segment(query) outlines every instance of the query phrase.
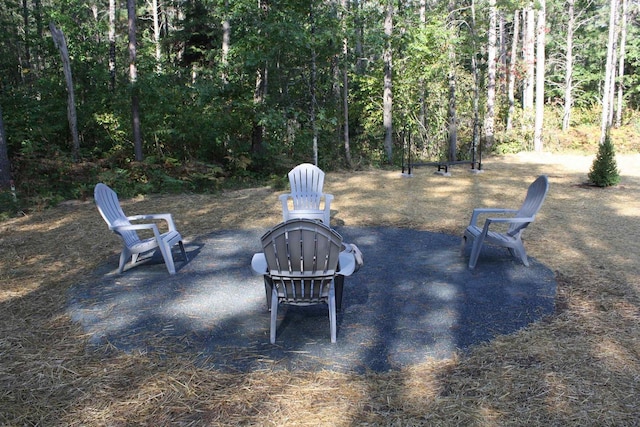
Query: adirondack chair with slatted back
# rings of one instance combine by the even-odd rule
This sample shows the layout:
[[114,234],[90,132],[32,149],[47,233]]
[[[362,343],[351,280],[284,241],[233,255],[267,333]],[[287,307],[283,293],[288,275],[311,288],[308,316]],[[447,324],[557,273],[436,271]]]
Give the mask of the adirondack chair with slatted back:
[[[473,241],[469,264],[469,268],[475,268],[483,244],[487,243],[508,248],[512,256],[519,257],[525,266],[529,266],[528,258],[521,238],[523,230],[532,223],[541,207],[549,188],[548,178],[542,174],[529,186],[526,197],[520,209],[478,208],[473,210],[470,222],[463,235],[460,252],[464,253],[466,245],[469,241]],[[491,224],[505,224],[509,228],[504,232],[490,230]],[[486,218],[483,227],[478,225],[479,216],[489,214],[493,217]],[[503,217],[493,216],[498,214],[507,215]]]
[[270,286],[271,295],[268,301],[271,310],[270,335],[270,343],[275,343],[276,335],[278,306],[282,304],[304,306],[327,303],[329,311],[330,334],[332,343],[336,342],[337,327],[336,322],[336,294],[334,278],[339,275],[347,276],[354,272],[355,266],[352,255],[342,251],[342,237],[335,231],[326,226],[322,222],[308,219],[292,219],[278,225],[262,236],[261,241],[264,253],[255,254],[252,260],[252,268],[258,274],[265,275],[265,284]]
[[[187,262],[188,258],[185,250],[182,237],[176,229],[171,214],[156,214],[125,216],[116,193],[110,187],[100,182],[94,189],[94,200],[101,215],[110,229],[122,239],[123,247],[120,257],[118,273],[122,273],[127,261],[131,256],[131,264],[135,265],[140,255],[150,252],[158,248],[161,252],[168,270],[171,275],[175,274],[175,267],[171,249],[174,245],[178,244],[185,262]],[[132,223],[132,221],[153,221],[156,220],[166,221],[168,231],[161,233],[156,222],[142,223]],[[142,230],[151,230],[153,237],[141,239],[137,233]]]
[[325,174],[322,170],[313,164],[304,163],[297,166],[288,173],[290,185],[290,193],[278,196],[282,204],[284,222],[293,218],[308,218],[321,220],[325,225],[330,226],[330,205],[334,195],[323,193],[323,187]]

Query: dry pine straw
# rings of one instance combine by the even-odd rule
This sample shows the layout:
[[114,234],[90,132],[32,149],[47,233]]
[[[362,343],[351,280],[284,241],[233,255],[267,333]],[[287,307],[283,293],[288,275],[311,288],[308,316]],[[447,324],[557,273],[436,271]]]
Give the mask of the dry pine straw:
[[[512,335],[502,337],[449,360],[429,360],[398,372],[358,375],[323,372],[260,371],[232,374],[196,367],[194,354],[125,354],[107,345],[97,351],[88,351],[82,331],[64,313],[66,288],[89,275],[98,264],[116,259],[120,242],[108,232],[91,201],[63,204],[57,208],[0,223],[0,425],[231,425],[235,424],[286,425],[638,425],[637,397],[640,393],[640,174],[637,155],[617,156],[623,179],[619,187],[604,189],[583,186],[593,156],[524,154],[487,160],[483,174],[472,174],[462,167],[455,167],[451,178],[436,176],[431,168],[416,168],[412,178],[402,178],[398,170],[329,173],[325,190],[335,195],[333,223],[354,226],[382,225],[461,234],[474,206],[518,206],[529,183],[540,173],[550,175],[551,191],[538,217],[525,234],[529,254],[556,271],[558,283],[557,314]],[[125,212],[172,212],[183,236],[197,236],[217,229],[267,227],[280,221],[277,192],[264,187],[219,194],[143,197],[123,201]]]

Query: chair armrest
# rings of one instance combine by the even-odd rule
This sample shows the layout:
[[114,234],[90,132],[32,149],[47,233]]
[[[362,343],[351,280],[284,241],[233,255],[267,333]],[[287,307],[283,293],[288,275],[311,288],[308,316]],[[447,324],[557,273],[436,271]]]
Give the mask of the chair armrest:
[[534,221],[534,217],[499,217],[495,218],[486,218],[483,229],[483,235],[487,235],[491,223],[496,223],[508,224],[513,223],[530,223]]
[[257,253],[253,255],[251,263],[251,267],[255,275],[265,275],[267,272],[267,264],[266,259],[263,253]]
[[152,223],[153,224],[136,224],[122,225],[110,226],[109,229],[117,233],[121,231],[130,231],[145,230],[147,229],[152,230],[156,239],[160,239],[160,233],[157,225]]
[[167,224],[169,231],[175,231],[176,229],[173,219],[171,214],[166,213],[164,214],[149,214],[129,216],[126,218],[130,221],[149,220],[164,220]]
[[349,276],[355,271],[356,267],[356,263],[354,254],[349,252],[344,251],[339,253],[339,264],[340,270],[336,273],[343,276]]
[[477,208],[473,210],[471,219],[469,225],[476,226],[479,215],[490,214],[494,214],[498,213],[503,214],[512,214],[518,211],[514,209],[494,208]]

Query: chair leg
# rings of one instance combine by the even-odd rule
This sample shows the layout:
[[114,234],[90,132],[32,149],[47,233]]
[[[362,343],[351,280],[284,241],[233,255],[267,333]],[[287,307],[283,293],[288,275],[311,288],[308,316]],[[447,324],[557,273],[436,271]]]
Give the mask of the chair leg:
[[276,337],[277,319],[278,300],[277,291],[275,286],[272,287],[271,302],[271,306],[270,329],[270,343],[275,344]]
[[474,269],[476,265],[484,240],[483,235],[476,237],[473,242],[472,249],[469,261],[469,267],[470,269]]
[[164,240],[159,242],[159,247],[161,251],[163,257],[169,273],[172,275],[175,274],[175,267],[171,251],[171,249],[168,244]]
[[460,254],[463,256],[465,252],[467,242],[467,238],[466,231],[461,240],[460,250]]
[[185,263],[189,261],[185,248],[185,247],[182,240],[178,242],[179,244],[180,249],[182,253],[183,258]]
[[267,305],[268,312],[269,311],[271,311],[273,283],[271,278],[265,275],[264,277],[263,275]]
[[335,289],[335,290],[336,312],[340,312],[342,308],[342,300],[344,285],[344,280],[345,280],[343,275],[336,275],[334,279]]
[[126,264],[127,260],[131,255],[130,251],[125,247],[124,247],[120,255],[119,265],[118,270],[119,275],[123,272],[125,264]]
[[333,284],[330,289],[329,296],[329,318],[330,324],[331,342],[336,344],[337,327],[336,322],[336,298],[335,289]]
[[529,265],[528,259],[525,248],[521,241],[512,249],[519,258],[520,258],[524,265],[528,267]]

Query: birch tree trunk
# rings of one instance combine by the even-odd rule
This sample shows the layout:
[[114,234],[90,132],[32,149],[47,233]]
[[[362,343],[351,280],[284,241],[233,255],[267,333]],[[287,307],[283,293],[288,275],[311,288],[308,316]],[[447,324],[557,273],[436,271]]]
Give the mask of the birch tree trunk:
[[[476,156],[476,149],[480,143],[480,123],[479,106],[480,80],[477,59],[479,52],[476,44],[477,36],[477,30],[475,0],[471,0],[471,15],[472,19],[471,26],[473,49],[472,47],[471,65],[473,80],[473,100],[472,104],[473,112],[473,125],[472,138],[473,160]],[[456,160],[456,155],[457,147],[450,147],[450,153],[449,160],[454,161]],[[454,98],[455,96],[455,85],[454,87]],[[451,153],[453,150],[453,156]]]
[[538,13],[536,41],[536,67],[535,110],[534,137],[534,150],[540,153],[543,149],[543,139],[544,115],[544,101],[545,79],[545,55],[546,33],[546,0],[538,0]]
[[614,51],[616,27],[617,4],[619,0],[610,0],[610,8],[609,31],[607,50],[607,59],[605,73],[603,97],[602,98],[602,114],[601,127],[600,144],[604,143],[606,135],[611,125],[611,99],[613,76],[615,68],[615,59]]
[[140,125],[139,104],[139,100],[137,82],[137,70],[136,59],[137,55],[136,20],[135,0],[127,0],[128,21],[129,59],[129,77],[131,89],[132,126],[135,160],[141,162],[143,158],[142,142]]
[[386,47],[383,55],[384,61],[384,76],[383,99],[383,124],[385,132],[384,146],[388,163],[392,163],[393,137],[392,114],[393,107],[392,88],[392,46],[391,39],[393,31],[393,16],[394,10],[392,0],[387,0],[387,6],[384,24],[384,29],[386,40]]
[[221,62],[222,64],[222,69],[221,78],[224,85],[228,84],[228,56],[230,47],[231,33],[231,26],[229,18],[229,1],[225,0],[224,9],[224,17],[222,23],[222,27],[223,33],[221,50],[222,50]]
[[152,6],[153,28],[153,41],[155,50],[156,72],[161,74],[162,70],[161,57],[160,32],[160,23],[159,15],[158,0],[152,0]]
[[567,0],[568,9],[567,10],[568,17],[567,26],[566,45],[565,72],[564,109],[562,125],[562,130],[567,131],[570,124],[571,111],[573,104],[572,90],[573,62],[573,38],[575,23],[575,17],[574,0]]
[[620,29],[620,43],[618,65],[617,94],[617,102],[615,126],[619,128],[622,124],[623,96],[624,86],[623,82],[626,51],[627,24],[628,16],[628,0],[622,0],[622,9]]
[[4,125],[3,119],[2,108],[0,104],[0,190],[6,190],[10,189],[11,185],[11,174],[10,161],[8,155],[8,147]]
[[74,162],[78,160],[79,150],[79,140],[77,122],[77,115],[75,103],[75,96],[72,73],[68,49],[65,37],[62,31],[57,28],[52,21],[49,26],[55,46],[59,49],[63,65],[63,72],[65,77],[67,93],[67,114],[68,122],[72,139],[72,154]]
[[531,3],[523,10],[523,28],[524,32],[523,45],[523,57],[526,69],[526,76],[524,81],[523,96],[523,110],[525,110],[525,114],[533,108],[534,98],[535,68],[535,61],[534,57],[535,53],[535,15]]
[[508,109],[506,125],[506,130],[511,130],[513,125],[513,118],[515,106],[515,82],[516,78],[515,74],[516,70],[517,54],[518,44],[520,29],[520,11],[516,10],[514,13],[514,18],[513,37],[511,49],[508,76],[508,86],[507,90],[508,104]]
[[109,0],[108,21],[109,28],[108,31],[109,55],[109,64],[108,62],[110,80],[109,81],[109,86],[110,90],[114,91],[116,84],[116,32],[115,28],[116,22],[116,0]]
[[496,0],[489,0],[489,25],[488,36],[487,59],[488,66],[487,73],[487,98],[486,105],[487,109],[485,114],[484,127],[484,132],[486,140],[486,144],[489,149],[493,146],[494,140],[494,132],[495,112],[494,108],[495,100],[496,78],[496,47],[497,37],[496,33],[497,21],[497,17]]

